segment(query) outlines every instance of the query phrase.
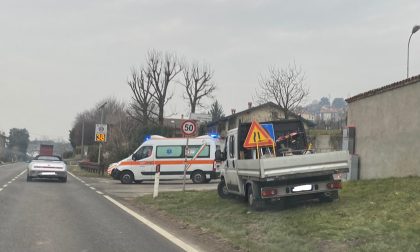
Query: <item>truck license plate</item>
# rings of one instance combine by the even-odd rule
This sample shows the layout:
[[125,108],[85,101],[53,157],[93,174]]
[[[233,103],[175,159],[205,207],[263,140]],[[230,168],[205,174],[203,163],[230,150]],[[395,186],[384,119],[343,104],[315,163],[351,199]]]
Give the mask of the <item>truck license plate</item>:
[[311,191],[312,189],[312,185],[303,185],[299,186],[293,187],[292,192],[298,192],[307,191]]

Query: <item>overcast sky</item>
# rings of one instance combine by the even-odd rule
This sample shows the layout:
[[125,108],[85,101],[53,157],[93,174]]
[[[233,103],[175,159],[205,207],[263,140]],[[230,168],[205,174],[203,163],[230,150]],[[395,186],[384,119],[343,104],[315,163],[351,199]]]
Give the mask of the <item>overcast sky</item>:
[[[130,101],[130,90],[126,83],[131,68],[144,63],[145,55],[149,49],[174,52],[185,59],[206,62],[215,70],[214,80],[217,85],[216,97],[228,115],[233,107],[238,111],[246,109],[248,101],[252,101],[259,78],[271,66],[285,67],[292,61],[303,68],[306,75],[306,83],[311,90],[307,103],[324,96],[337,97],[347,97],[406,78],[407,43],[413,25],[420,24],[420,1],[356,1],[299,1],[231,0],[206,1],[110,0],[34,1],[0,0],[0,131],[8,132],[13,127],[28,129],[32,139],[38,138],[66,139],[77,114],[92,107],[104,98],[111,96],[124,101]],[[410,75],[420,74],[420,32],[412,37],[410,52]],[[178,89],[167,113],[187,114],[188,110],[182,98],[182,94]]]

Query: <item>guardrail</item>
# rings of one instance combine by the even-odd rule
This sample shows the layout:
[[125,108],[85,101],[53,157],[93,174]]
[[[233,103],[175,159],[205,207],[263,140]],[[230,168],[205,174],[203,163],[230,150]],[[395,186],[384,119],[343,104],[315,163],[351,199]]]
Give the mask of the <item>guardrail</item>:
[[104,166],[102,166],[97,163],[86,161],[81,161],[77,163],[82,170],[84,170],[88,172],[95,173],[99,174],[104,175]]

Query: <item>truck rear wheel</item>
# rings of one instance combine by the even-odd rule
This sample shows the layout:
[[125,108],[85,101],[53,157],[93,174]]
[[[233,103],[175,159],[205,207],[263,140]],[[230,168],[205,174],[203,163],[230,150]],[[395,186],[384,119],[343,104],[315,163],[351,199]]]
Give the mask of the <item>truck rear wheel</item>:
[[264,200],[256,198],[256,196],[253,191],[252,186],[253,185],[248,185],[247,188],[247,199],[249,207],[254,210],[259,211],[263,210],[265,206],[265,204]]
[[218,194],[220,198],[225,199],[229,197],[229,193],[225,182],[224,180],[221,180],[218,185]]
[[338,191],[334,191],[326,193],[325,193],[320,196],[319,198],[320,202],[332,202],[337,199],[339,198],[338,193]]

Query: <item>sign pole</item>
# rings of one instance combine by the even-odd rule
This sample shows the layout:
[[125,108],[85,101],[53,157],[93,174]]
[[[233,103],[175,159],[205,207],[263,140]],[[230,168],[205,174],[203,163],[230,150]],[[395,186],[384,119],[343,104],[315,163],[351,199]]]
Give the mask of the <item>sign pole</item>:
[[185,192],[186,176],[187,171],[188,163],[187,157],[189,152],[188,147],[189,141],[189,137],[195,133],[196,131],[196,125],[194,121],[191,120],[187,120],[182,123],[181,128],[182,133],[186,136],[186,145],[184,153],[185,158],[184,163],[183,185],[183,192]]
[[185,157],[184,166],[183,183],[183,192],[185,192],[186,177],[187,167],[188,166],[187,159],[187,153],[189,152],[188,147],[189,141],[189,137],[187,137],[186,145],[185,150]]

